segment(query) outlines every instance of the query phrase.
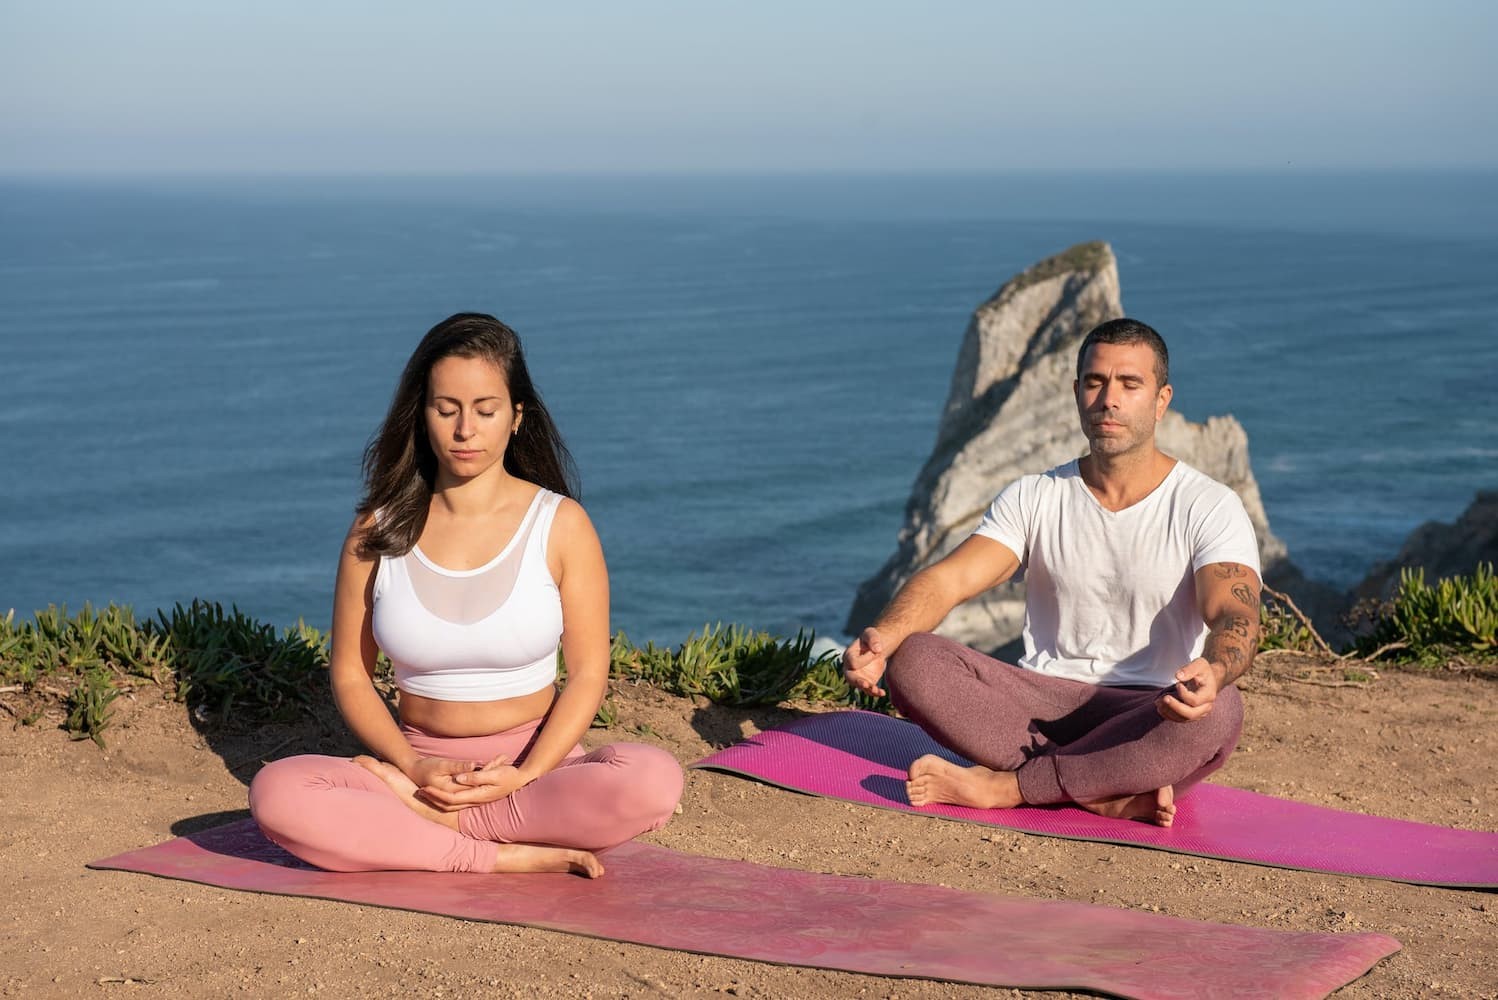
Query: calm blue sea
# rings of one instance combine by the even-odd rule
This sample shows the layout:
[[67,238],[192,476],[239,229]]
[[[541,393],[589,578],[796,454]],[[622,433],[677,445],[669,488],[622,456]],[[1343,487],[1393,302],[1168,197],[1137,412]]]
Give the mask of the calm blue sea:
[[602,535],[613,573],[614,623],[636,639],[675,643],[710,620],[838,634],[855,586],[891,552],[911,482],[928,452],[968,314],[1019,268],[1082,239],[1106,238],[1118,252],[1126,310],[1160,328],[1172,346],[1177,408],[1193,419],[1230,412],[1246,425],[1271,524],[1310,575],[1350,585],[1424,520],[1455,518],[1480,487],[1498,487],[1498,173],[1447,174],[807,176],[0,181],[0,609],[118,601],[144,612],[198,595],[278,623],[328,623],[335,558],[359,488],[359,459],[410,349],[431,323],[458,309],[493,311],[522,332],[537,381],[579,460],[586,504]]

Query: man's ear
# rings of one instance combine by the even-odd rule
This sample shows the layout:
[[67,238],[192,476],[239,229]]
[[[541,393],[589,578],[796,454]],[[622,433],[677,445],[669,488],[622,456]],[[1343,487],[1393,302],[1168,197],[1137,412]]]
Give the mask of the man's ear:
[[1159,390],[1157,398],[1157,404],[1156,421],[1162,420],[1173,396],[1173,385],[1167,384]]

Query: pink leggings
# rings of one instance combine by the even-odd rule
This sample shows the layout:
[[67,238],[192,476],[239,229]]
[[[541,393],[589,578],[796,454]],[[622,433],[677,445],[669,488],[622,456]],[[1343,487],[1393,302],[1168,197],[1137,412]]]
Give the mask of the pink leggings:
[[[682,768],[668,752],[641,744],[617,743],[586,753],[578,745],[555,769],[499,800],[459,811],[459,833],[406,807],[380,778],[347,758],[316,755],[295,756],[267,764],[254,778],[249,793],[251,813],[267,837],[304,861],[332,871],[414,870],[491,872],[497,863],[498,843],[519,843],[601,850],[664,826],[674,812],[683,788]],[[539,720],[489,737],[442,738],[408,725],[401,728],[414,749],[423,755],[482,763],[504,753],[518,764],[535,738]]]
[[899,709],[945,747],[989,768],[1016,772],[1024,801],[1036,805],[1099,800],[1142,793],[1171,784],[1178,796],[1224,763],[1236,746],[1243,719],[1242,699],[1233,685],[1219,692],[1209,715],[1191,722],[1166,721],[1154,706],[1162,689],[1094,685],[1014,667],[939,636],[924,633],[908,636],[890,660],[887,677],[892,699]]

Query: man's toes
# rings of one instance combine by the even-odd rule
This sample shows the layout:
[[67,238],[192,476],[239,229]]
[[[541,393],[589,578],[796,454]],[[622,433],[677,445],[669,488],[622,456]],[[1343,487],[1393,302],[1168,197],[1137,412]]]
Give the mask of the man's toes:
[[925,755],[916,759],[909,768],[909,775],[912,780],[939,773],[942,760],[934,755]]

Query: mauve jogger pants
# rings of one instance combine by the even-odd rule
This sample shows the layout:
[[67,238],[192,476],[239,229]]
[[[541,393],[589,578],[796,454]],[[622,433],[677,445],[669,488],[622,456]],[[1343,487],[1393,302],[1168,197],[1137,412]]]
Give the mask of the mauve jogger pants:
[[1051,676],[1009,665],[945,638],[922,632],[906,638],[889,662],[886,683],[896,707],[941,744],[982,766],[1016,773],[1024,801],[1037,805],[1098,800],[1143,793],[1171,784],[1178,796],[1221,766],[1236,746],[1244,716],[1240,692],[1231,684],[1218,693],[1211,712],[1203,718],[1185,723],[1163,720],[1154,705],[1162,689],[1094,685]]

